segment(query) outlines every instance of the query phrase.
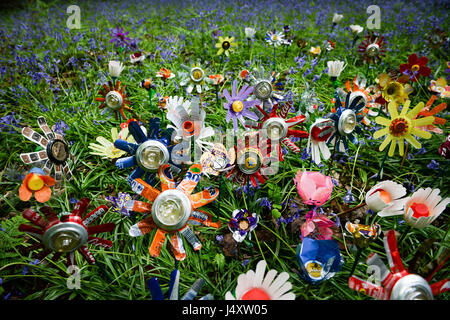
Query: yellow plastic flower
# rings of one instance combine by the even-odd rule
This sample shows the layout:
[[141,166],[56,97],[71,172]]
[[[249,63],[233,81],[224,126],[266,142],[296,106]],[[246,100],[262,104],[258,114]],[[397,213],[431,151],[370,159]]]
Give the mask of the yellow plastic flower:
[[102,156],[103,160],[107,158],[112,159],[119,158],[127,153],[119,149],[114,146],[114,141],[120,138],[127,141],[132,143],[135,142],[134,138],[128,134],[128,128],[124,127],[119,134],[116,128],[111,128],[111,134],[112,142],[108,140],[102,136],[97,137],[96,140],[99,144],[94,143],[90,143],[89,148],[93,151],[89,154]]
[[431,116],[415,119],[413,118],[424,108],[424,103],[421,102],[408,112],[410,104],[410,100],[407,100],[404,104],[400,114],[398,112],[398,107],[396,101],[391,101],[388,106],[388,108],[391,118],[389,119],[379,116],[375,119],[376,123],[386,127],[375,132],[373,136],[376,139],[382,136],[387,135],[385,139],[381,144],[378,151],[383,151],[390,142],[390,145],[388,155],[393,156],[396,148],[397,140],[399,144],[399,153],[402,157],[404,153],[404,142],[405,138],[414,148],[421,149],[421,144],[412,136],[414,135],[428,140],[431,136],[431,133],[420,129],[417,127],[428,125],[433,123],[435,117]]
[[234,50],[233,48],[237,46],[237,43],[233,41],[236,39],[233,37],[228,37],[222,38],[224,37],[219,36],[219,42],[215,44],[215,47],[219,49],[217,53],[217,55],[222,55],[220,54],[225,53],[226,56],[229,56],[229,52],[233,52]]
[[403,84],[397,81],[393,81],[388,74],[381,74],[379,77],[379,84],[381,88],[382,96],[387,102],[394,101],[400,104],[404,103],[408,99],[408,95],[414,90],[409,84]]
[[311,47],[309,51],[310,54],[313,55],[319,55],[321,53],[321,49],[320,46],[316,46],[318,47]]

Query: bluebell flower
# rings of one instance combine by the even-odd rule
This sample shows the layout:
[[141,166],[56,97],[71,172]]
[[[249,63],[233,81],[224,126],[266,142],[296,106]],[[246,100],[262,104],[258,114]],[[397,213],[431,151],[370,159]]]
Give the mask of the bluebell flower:
[[260,206],[267,207],[270,211],[272,208],[271,202],[268,199],[267,197],[265,197],[257,199],[256,203],[260,202]]
[[344,203],[346,203],[347,204],[355,201],[355,199],[351,192],[351,190],[349,189],[346,194],[343,198]]
[[439,167],[439,163],[434,160],[430,160],[432,161],[427,165],[427,168],[435,170],[437,170],[441,167]]
[[223,241],[223,235],[217,235],[216,237],[216,241],[220,242],[219,243]]

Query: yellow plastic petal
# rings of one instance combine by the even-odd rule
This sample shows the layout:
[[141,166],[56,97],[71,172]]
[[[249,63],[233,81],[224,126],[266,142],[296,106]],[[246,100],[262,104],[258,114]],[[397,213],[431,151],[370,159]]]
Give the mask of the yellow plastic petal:
[[215,48],[221,48],[222,47],[222,43],[216,43],[215,46]]
[[391,120],[380,116],[377,116],[375,120],[377,124],[379,124],[385,126],[390,126],[391,122]]
[[417,104],[407,115],[408,118],[413,119],[423,108],[425,103],[421,102]]
[[221,45],[222,42],[224,42],[224,38],[221,36],[219,36],[218,39]]
[[404,104],[402,110],[400,114],[401,116],[405,116],[407,113],[409,109],[410,104],[410,100],[407,100]]
[[382,73],[384,74],[380,74],[379,79],[379,83],[381,87],[386,87],[389,82],[390,82],[390,78],[388,74]]
[[430,139],[431,137],[431,133],[427,131],[422,130],[417,128],[413,128],[411,131],[411,135],[412,134],[425,139]]
[[381,129],[377,131],[373,134],[374,139],[378,139],[380,137],[385,135],[389,133],[389,128],[383,128],[385,129]]
[[429,116],[427,117],[421,118],[414,120],[413,121],[413,126],[415,127],[429,125],[433,123],[434,122],[434,118],[433,116]]
[[391,158],[393,156],[396,148],[397,141],[396,139],[392,139],[392,142],[391,142],[388,154]]
[[389,143],[390,142],[392,141],[393,137],[394,136],[388,135],[382,143],[380,144],[379,151],[383,151]]
[[418,149],[422,148],[421,147],[421,144],[409,133],[404,136],[404,137],[412,146]]
[[217,55],[220,55],[225,51],[221,48],[220,48],[217,53]]
[[111,132],[112,141],[114,141],[118,139],[119,135],[117,128],[113,128],[112,127]]
[[398,140],[399,148],[399,155],[402,156],[404,155],[404,140],[403,138],[399,138]]
[[392,120],[393,119],[395,118],[399,116],[398,115],[397,104],[393,101],[391,101],[388,105],[388,110],[390,114]]

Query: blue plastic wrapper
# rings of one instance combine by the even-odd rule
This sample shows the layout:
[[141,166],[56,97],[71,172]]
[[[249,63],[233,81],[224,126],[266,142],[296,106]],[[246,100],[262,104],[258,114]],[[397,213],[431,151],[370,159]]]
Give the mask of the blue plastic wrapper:
[[309,283],[316,284],[329,279],[339,272],[343,264],[343,260],[340,255],[338,243],[334,240],[315,240],[306,236],[297,247],[296,258],[301,270],[300,276]]

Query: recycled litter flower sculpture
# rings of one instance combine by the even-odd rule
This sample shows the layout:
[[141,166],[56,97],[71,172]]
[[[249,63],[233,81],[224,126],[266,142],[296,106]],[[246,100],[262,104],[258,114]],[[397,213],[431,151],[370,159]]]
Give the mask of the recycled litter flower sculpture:
[[370,33],[365,36],[365,38],[358,47],[358,50],[361,55],[366,63],[380,63],[383,56],[384,58],[386,49],[385,46],[384,37],[380,35],[374,33]]
[[417,128],[418,127],[432,124],[434,120],[434,116],[430,116],[414,120],[413,118],[423,109],[424,103],[421,102],[409,112],[410,100],[407,100],[402,109],[400,115],[398,112],[398,105],[393,101],[389,103],[388,108],[391,118],[389,119],[379,116],[375,119],[376,123],[386,127],[375,132],[373,136],[376,139],[382,136],[386,135],[386,137],[379,147],[379,151],[383,151],[390,143],[389,153],[387,154],[392,157],[394,154],[398,140],[400,157],[404,155],[404,140],[408,141],[415,148],[420,149],[421,145],[413,135],[427,139],[431,138],[431,133]]
[[83,213],[86,211],[90,201],[87,197],[78,201],[71,213],[61,213],[61,218],[48,206],[44,206],[40,210],[44,215],[45,219],[37,213],[31,209],[27,209],[22,213],[23,217],[39,228],[26,224],[19,225],[19,231],[28,233],[40,240],[39,244],[33,246],[34,249],[39,248],[43,248],[43,252],[39,259],[45,258],[48,255],[53,252],[53,261],[57,260],[62,254],[66,254],[67,258],[67,265],[75,265],[75,251],[77,251],[91,264],[95,264],[95,259],[86,244],[89,244],[105,248],[112,248],[112,241],[92,236],[98,233],[107,232],[111,232],[115,227],[115,223],[109,223],[92,226],[90,226],[93,222],[103,216],[108,211],[108,207],[104,205],[98,207],[86,215],[82,218]]
[[256,100],[246,101],[252,92],[254,88],[245,84],[243,86],[238,92],[237,89],[237,80],[234,80],[233,83],[231,96],[226,87],[223,91],[223,94],[227,101],[223,104],[227,112],[226,118],[227,124],[231,119],[233,122],[233,127],[236,132],[238,130],[238,126],[237,119],[244,125],[245,125],[244,117],[254,120],[258,120],[258,116],[253,112],[249,109],[254,106],[257,102]]
[[191,66],[193,67],[189,67],[183,64],[179,65],[188,72],[179,72],[180,81],[180,85],[186,88],[186,92],[189,94],[195,89],[198,94],[202,93],[209,90],[207,83],[208,79],[205,72],[198,63]]
[[[49,175],[54,167],[55,172],[54,176],[55,180],[55,188],[58,189],[61,187],[61,183],[63,179],[63,173],[69,181],[72,176],[71,171],[68,165],[67,160],[70,156],[68,143],[64,139],[62,135],[51,130],[48,125],[45,118],[42,116],[38,116],[37,121],[39,126],[47,138],[45,138],[31,128],[27,127],[22,128],[22,135],[31,141],[34,142],[45,150],[19,154],[21,159],[25,164],[30,164],[44,161],[43,169],[46,175]],[[53,125],[53,130],[56,130]]]
[[333,189],[333,185],[331,177],[326,176],[319,172],[313,172],[303,171],[299,170],[296,175],[294,182],[297,188],[298,193],[302,199],[304,204],[311,205],[320,206],[326,202],[330,197]]
[[334,122],[335,130],[333,134],[328,139],[327,143],[337,146],[337,150],[341,152],[348,150],[348,140],[355,143],[357,139],[353,132],[360,134],[363,130],[357,125],[363,120],[363,116],[360,112],[367,105],[361,95],[352,95],[352,92],[347,93],[345,103],[345,108],[336,91],[335,96],[335,107],[336,113],[332,113],[330,117]]
[[52,192],[50,187],[55,184],[55,180],[49,176],[45,175],[45,173],[42,169],[34,167],[29,172],[25,177],[19,189],[19,196],[20,200],[24,201],[28,201],[32,197],[33,193],[35,197],[38,202],[43,203],[49,200],[51,196]]
[[411,197],[407,198],[402,211],[396,212],[390,215],[402,215],[406,223],[415,228],[422,229],[430,224],[442,213],[450,202],[450,198],[443,199],[439,194],[441,189],[437,189],[425,188],[427,189],[419,188]]
[[259,216],[255,213],[251,213],[245,209],[237,209],[233,211],[231,220],[230,220],[228,225],[229,229],[232,233],[233,238],[238,242],[242,242],[248,235],[251,240],[251,232],[257,227],[259,220]]
[[283,161],[283,154],[281,151],[281,144],[285,145],[290,150],[295,153],[300,153],[301,151],[299,147],[290,139],[291,135],[297,138],[304,138],[308,137],[308,132],[301,130],[293,129],[293,127],[305,121],[306,117],[303,115],[298,115],[292,118],[286,119],[292,106],[291,102],[286,102],[282,104],[274,104],[269,115],[263,108],[258,105],[255,105],[258,111],[258,123],[246,122],[246,126],[261,130],[262,130],[269,140],[268,143],[270,149],[273,142],[278,145],[278,152],[279,160]]
[[331,240],[332,238],[333,232],[330,228],[336,224],[331,220],[324,214],[318,214],[312,210],[306,214],[306,221],[302,224],[301,229],[301,238],[302,240],[307,237],[318,240]]
[[250,81],[253,86],[253,95],[258,102],[259,100],[258,104],[267,110],[273,106],[277,100],[282,100],[283,96],[280,90],[273,86],[274,79],[273,78],[273,74],[271,73],[266,74],[263,66],[259,66],[259,70],[255,68],[253,73],[249,74],[248,77]]
[[120,134],[116,128],[111,128],[111,135],[112,141],[108,140],[102,136],[97,137],[96,140],[99,144],[93,143],[89,143],[89,147],[92,151],[89,153],[93,155],[98,155],[105,159],[112,159],[119,158],[127,153],[123,150],[117,149],[114,145],[114,141],[118,139],[126,140],[127,142],[134,143],[135,141],[132,135],[129,135],[128,127],[121,128]]
[[448,105],[444,102],[438,105],[431,110],[430,109],[436,98],[436,97],[437,96],[433,95],[426,104],[424,108],[419,112],[416,118],[431,116],[434,116],[434,119],[433,124],[420,127],[420,129],[429,131],[434,133],[441,134],[443,133],[443,130],[434,125],[443,125],[447,122],[445,118],[436,117],[435,115],[440,112],[446,109]]
[[200,161],[204,174],[209,175],[217,176],[221,173],[233,169],[235,160],[235,152],[233,148],[227,150],[224,145],[219,143],[214,143],[211,148],[206,148],[207,151],[202,154]]
[[268,31],[265,36],[265,41],[270,45],[277,47],[285,43],[284,34],[281,32],[277,32],[274,30],[272,31]]
[[420,78],[420,76],[424,77],[428,77],[431,73],[431,69],[425,65],[429,62],[427,57],[422,57],[418,58],[417,54],[413,53],[408,58],[408,63],[400,65],[400,71],[402,74],[407,76],[410,81],[415,82]]
[[321,156],[324,160],[328,160],[331,156],[331,153],[326,143],[328,139],[333,133],[335,130],[334,122],[330,119],[319,118],[312,124],[310,128],[310,132],[308,138],[307,150],[310,152],[312,159],[317,165],[321,163]]
[[268,151],[267,140],[260,141],[258,132],[247,132],[244,136],[244,140],[240,139],[237,139],[237,145],[235,146],[236,160],[236,164],[233,169],[227,173],[226,178],[231,178],[235,182],[244,185],[249,178],[253,187],[256,187],[260,184],[264,184],[267,179],[267,175],[273,175],[274,171],[270,164],[278,162],[278,158],[273,158]]
[[154,229],[158,229],[149,249],[151,256],[158,257],[163,246],[167,235],[169,235],[173,253],[176,259],[180,261],[186,259],[186,253],[183,246],[181,235],[185,237],[195,250],[200,250],[202,246],[200,241],[188,224],[211,226],[209,227],[220,228],[220,221],[213,223],[211,215],[203,211],[197,209],[215,200],[219,193],[218,189],[206,189],[201,192],[191,194],[199,181],[202,174],[202,168],[200,164],[195,164],[190,167],[184,178],[177,187],[170,171],[170,166],[166,164],[159,168],[159,175],[161,182],[161,191],[154,188],[139,178],[132,181],[132,188],[134,192],[141,195],[152,203],[148,203],[135,200],[127,203],[127,209],[137,212],[152,213],[149,217],[132,226],[129,230],[130,236],[135,237],[145,235]]
[[245,274],[241,274],[238,278],[236,287],[233,295],[229,290],[225,296],[225,300],[295,300],[295,293],[289,292],[292,288],[292,284],[288,282],[289,276],[288,272],[283,272],[278,275],[276,270],[272,269],[265,274],[267,264],[265,260],[258,261],[255,271],[250,270]]
[[164,80],[164,81],[170,79],[174,78],[175,76],[175,74],[170,70],[166,68],[162,67],[158,72],[157,70],[156,76]]
[[447,138],[440,146],[438,150],[438,153],[443,157],[446,159],[450,159],[450,133],[447,137]]
[[352,235],[355,245],[359,248],[368,247],[372,241],[376,240],[381,233],[381,229],[379,224],[375,223],[372,225],[365,225],[357,223],[352,223],[348,220],[345,225],[346,231]]
[[431,80],[430,83],[429,90],[431,90],[433,92],[438,93],[440,98],[450,98],[450,86],[447,85],[447,82],[445,78],[439,78],[436,80]]
[[379,284],[366,281],[356,276],[351,276],[348,281],[348,286],[352,289],[370,296],[376,299],[383,300],[432,300],[433,296],[444,292],[450,290],[450,283],[448,279],[443,280],[430,285],[425,279],[418,275],[409,273],[403,266],[397,246],[397,242],[394,230],[390,230],[385,234],[384,241],[384,245],[391,271],[389,271],[377,253],[370,254],[366,262],[372,270],[380,270],[376,273],[381,277]]
[[317,284],[333,277],[342,268],[343,260],[340,255],[338,243],[334,240],[317,240],[307,237],[305,237],[297,247],[296,253],[297,261],[300,267],[301,272],[300,274],[303,279],[312,284]]
[[393,101],[397,102],[398,104],[402,104],[408,99],[408,95],[414,90],[409,84],[403,84],[397,81],[394,81],[389,75],[384,73],[385,74],[380,74],[379,79],[379,84],[381,91],[381,95],[384,100],[388,102]]
[[365,201],[368,207],[375,212],[381,217],[388,216],[395,214],[400,214],[407,199],[403,198],[406,194],[406,189],[402,185],[392,181],[387,180],[378,183],[374,186],[367,192],[365,197]]
[[225,37],[219,36],[218,38],[219,42],[215,44],[215,48],[217,48],[219,49],[217,53],[217,55],[222,55],[220,54],[225,53],[226,56],[229,56],[229,53],[233,52],[235,47],[237,46],[237,43],[233,41],[236,39],[233,37]]
[[103,114],[108,113],[114,113],[116,121],[118,118],[119,114],[124,118],[122,119],[127,119],[124,113],[124,110],[131,111],[130,107],[131,103],[127,96],[124,92],[125,90],[125,86],[121,86],[121,81],[117,81],[114,85],[111,81],[108,81],[108,85],[104,84],[102,89],[100,89],[98,93],[102,97],[96,97],[95,100],[101,102],[98,109],[104,109]]
[[137,121],[130,121],[128,127],[129,131],[135,139],[136,143],[131,143],[121,139],[117,139],[114,143],[115,147],[128,153],[130,156],[118,159],[115,164],[117,168],[122,169],[136,167],[127,178],[128,184],[133,184],[134,179],[145,177],[145,181],[151,184],[155,184],[155,175],[160,166],[169,163],[174,171],[178,172],[182,170],[172,163],[171,155],[173,146],[169,146],[171,138],[174,129],[168,129],[161,134],[159,129],[160,119],[155,117],[150,120],[147,134],[142,130]]

